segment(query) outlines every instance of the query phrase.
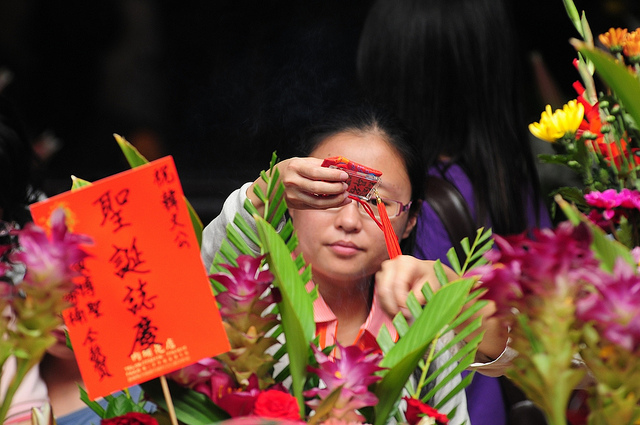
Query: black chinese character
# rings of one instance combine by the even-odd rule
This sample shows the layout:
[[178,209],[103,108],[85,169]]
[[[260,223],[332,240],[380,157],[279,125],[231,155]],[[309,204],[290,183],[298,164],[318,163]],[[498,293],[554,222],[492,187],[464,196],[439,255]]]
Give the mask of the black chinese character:
[[121,278],[124,278],[125,274],[129,272],[138,273],[148,273],[150,270],[142,270],[139,268],[145,261],[141,259],[141,252],[139,252],[136,246],[136,239],[134,238],[131,245],[131,248],[120,248],[114,245],[113,246],[115,251],[109,261],[115,265],[117,270],[115,274]]
[[138,288],[135,289],[127,285],[128,292],[123,301],[128,302],[131,306],[127,309],[130,311],[136,316],[137,312],[143,308],[150,310],[155,308],[155,304],[150,302],[158,297],[155,295],[147,297],[147,293],[145,289],[147,282],[143,282],[141,279],[138,283]]
[[143,316],[138,323],[133,327],[137,330],[135,339],[130,355],[133,353],[138,345],[140,346],[141,350],[145,350],[153,346],[156,342],[156,336],[155,332],[159,329],[151,324],[151,320],[147,317]]
[[165,165],[155,170],[155,176],[154,181],[158,186],[162,186],[166,183],[170,183],[174,181],[174,177],[173,175],[168,173],[168,167]]

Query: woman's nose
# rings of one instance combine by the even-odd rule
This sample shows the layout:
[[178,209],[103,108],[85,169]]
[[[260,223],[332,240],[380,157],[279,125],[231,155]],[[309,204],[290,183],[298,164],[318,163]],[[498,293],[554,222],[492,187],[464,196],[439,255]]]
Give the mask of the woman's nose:
[[359,231],[362,227],[362,219],[364,218],[361,214],[359,210],[359,206],[356,201],[352,201],[352,202],[340,208],[336,216],[335,223],[336,227],[343,229],[346,232],[355,232]]

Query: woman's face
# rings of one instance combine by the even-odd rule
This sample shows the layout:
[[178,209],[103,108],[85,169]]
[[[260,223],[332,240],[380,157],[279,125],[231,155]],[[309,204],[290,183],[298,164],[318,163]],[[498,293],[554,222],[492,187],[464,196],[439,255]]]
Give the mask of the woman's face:
[[[353,201],[344,207],[325,210],[290,210],[299,241],[298,250],[302,252],[307,263],[312,265],[313,276],[315,284],[330,283],[368,282],[370,277],[379,270],[381,263],[388,258],[383,232],[370,217],[361,215],[357,202]],[[335,156],[342,156],[351,160],[382,172],[381,183],[377,189],[381,197],[399,201],[406,205],[411,199],[411,184],[403,161],[394,148],[375,133],[358,134],[347,132],[334,135],[324,140],[310,155],[322,159]],[[401,239],[407,237],[414,226],[416,219],[406,211],[391,221],[395,233]]]

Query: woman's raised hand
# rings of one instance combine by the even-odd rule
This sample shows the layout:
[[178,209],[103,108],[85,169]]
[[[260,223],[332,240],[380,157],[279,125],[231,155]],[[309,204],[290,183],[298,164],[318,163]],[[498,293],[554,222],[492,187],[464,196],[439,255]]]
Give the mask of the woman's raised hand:
[[[280,175],[280,181],[284,184],[286,201],[289,208],[302,209],[322,209],[339,207],[347,204],[351,201],[346,191],[348,174],[341,170],[321,166],[323,160],[316,158],[301,158],[295,157],[280,162],[276,165]],[[253,192],[254,186],[259,185],[266,191],[266,183],[259,177],[247,191],[247,196],[260,211],[264,206]]]
[[[411,318],[407,305],[407,297],[412,291],[420,304],[424,304],[425,300],[421,291],[423,284],[429,284],[435,292],[441,287],[434,270],[435,261],[423,260],[407,255],[402,255],[390,260],[384,261],[375,276],[375,284],[382,308],[392,317],[400,311],[407,318]],[[445,272],[450,279],[454,279],[458,276],[450,269],[443,265]]]

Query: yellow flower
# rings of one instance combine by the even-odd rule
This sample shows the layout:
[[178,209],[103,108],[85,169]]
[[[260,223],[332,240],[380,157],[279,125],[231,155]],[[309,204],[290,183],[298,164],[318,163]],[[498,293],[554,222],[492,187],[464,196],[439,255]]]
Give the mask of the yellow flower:
[[541,115],[540,121],[529,124],[529,131],[536,137],[549,142],[554,142],[561,138],[568,133],[575,133],[583,120],[584,112],[584,106],[576,100],[572,100],[565,104],[562,109],[558,109],[552,113],[551,105],[547,105],[544,112]]
[[618,52],[622,51],[623,40],[627,34],[628,30],[619,28],[611,28],[605,33],[599,35],[599,39],[604,46],[608,48],[612,52]]

